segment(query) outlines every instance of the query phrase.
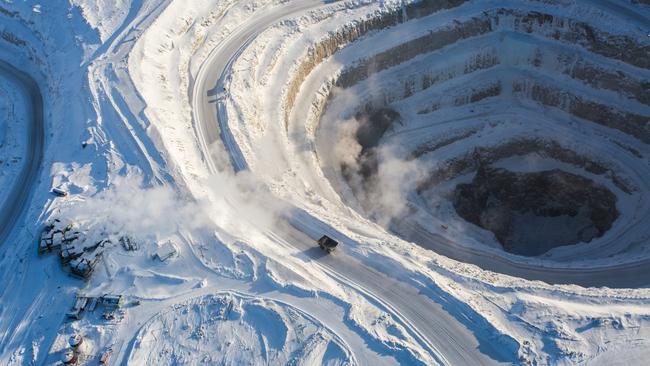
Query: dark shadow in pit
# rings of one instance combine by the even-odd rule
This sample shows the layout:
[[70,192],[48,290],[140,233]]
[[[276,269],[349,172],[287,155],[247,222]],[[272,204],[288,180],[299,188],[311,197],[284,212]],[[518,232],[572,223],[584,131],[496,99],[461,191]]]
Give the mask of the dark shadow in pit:
[[383,136],[395,123],[399,123],[401,119],[400,114],[396,111],[388,107],[384,107],[376,110],[370,110],[364,113],[359,113],[354,117],[359,123],[359,128],[356,133],[356,137],[363,150],[364,151],[376,147]]
[[493,233],[496,238],[507,252],[525,256],[537,256],[543,254],[556,247],[588,242],[605,234],[619,215],[616,205],[616,196],[606,188],[585,177],[556,169],[527,173],[514,172],[504,169],[480,165],[471,183],[460,184],[456,186],[453,201],[454,207],[459,216],[469,222]]

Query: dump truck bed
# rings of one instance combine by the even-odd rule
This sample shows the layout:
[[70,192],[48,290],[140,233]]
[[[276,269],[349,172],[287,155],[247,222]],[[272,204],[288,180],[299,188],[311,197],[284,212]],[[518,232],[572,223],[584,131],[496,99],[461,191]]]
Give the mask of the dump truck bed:
[[333,251],[338,245],[338,242],[331,238],[325,235],[318,240],[318,242],[320,248],[329,252]]

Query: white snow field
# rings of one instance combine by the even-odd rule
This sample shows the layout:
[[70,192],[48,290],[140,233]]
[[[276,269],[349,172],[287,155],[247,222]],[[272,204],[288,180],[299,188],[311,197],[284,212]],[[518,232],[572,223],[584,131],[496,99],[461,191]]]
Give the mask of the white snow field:
[[[642,0],[192,0],[75,0],[52,2],[4,0],[0,8],[0,365],[263,365],[645,365],[650,354],[650,166],[650,4]],[[315,243],[324,234],[340,243],[329,255]]]
[[203,363],[220,364],[251,363],[285,364],[308,365],[316,364],[339,365],[355,363],[351,353],[345,344],[327,329],[322,328],[319,321],[312,319],[306,314],[285,304],[273,302],[259,298],[242,297],[228,293],[223,295],[210,295],[181,304],[157,315],[144,325],[137,337],[129,356],[129,363],[168,365],[188,363],[194,362],[198,358]]

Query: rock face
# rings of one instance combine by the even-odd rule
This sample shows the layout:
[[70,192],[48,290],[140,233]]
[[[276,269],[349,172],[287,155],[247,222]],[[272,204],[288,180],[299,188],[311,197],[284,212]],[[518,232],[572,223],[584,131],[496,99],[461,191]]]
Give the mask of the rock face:
[[393,125],[401,120],[400,114],[395,110],[388,108],[381,108],[381,109],[359,113],[355,117],[360,124],[355,136],[361,148],[360,155],[358,159],[358,172],[356,172],[344,164],[340,167],[344,177],[349,183],[355,173],[359,173],[364,180],[366,186],[377,172],[379,162],[377,159],[376,149],[380,140],[383,136]]
[[555,247],[590,241],[594,238],[602,236],[612,225],[619,213],[616,207],[616,197],[612,192],[586,178],[559,170],[553,170],[530,173],[514,173],[504,169],[481,166],[470,184],[458,184],[455,190],[453,203],[457,213],[467,221],[492,232],[506,251],[517,254],[533,256],[542,254]]

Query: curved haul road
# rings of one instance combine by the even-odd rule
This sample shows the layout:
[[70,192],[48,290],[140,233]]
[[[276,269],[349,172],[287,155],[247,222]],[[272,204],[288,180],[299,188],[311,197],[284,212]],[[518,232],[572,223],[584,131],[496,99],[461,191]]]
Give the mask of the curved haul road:
[[[284,228],[269,234],[275,240],[303,251],[303,260],[326,268],[333,278],[357,288],[369,298],[388,308],[397,322],[401,323],[420,344],[441,364],[462,364],[483,365],[516,361],[516,349],[503,350],[505,347],[478,340],[473,332],[442,307],[449,299],[434,301],[427,295],[360,262],[342,251],[337,254],[335,260],[326,257],[318,258],[318,251],[313,252],[314,244],[313,237],[325,229],[318,223],[301,221],[299,230],[287,223]],[[231,156],[232,164],[236,170],[246,169],[246,163],[241,157],[235,140],[229,132],[226,119],[222,117],[219,102],[214,105],[214,90],[222,91],[224,78],[233,62],[258,34],[288,16],[323,6],[324,2],[316,0],[300,0],[291,2],[268,10],[244,23],[226,40],[214,49],[200,68],[190,91],[194,122],[201,147],[211,173],[218,173],[214,161],[220,160],[214,154],[219,153],[207,147],[221,139]],[[472,324],[472,328],[480,328],[483,324]]]
[[[505,345],[513,340],[501,340],[506,343],[487,341],[492,330],[481,322],[480,316],[472,319],[470,311],[458,310],[459,306],[443,294],[432,292],[427,294],[386,275],[346,254],[342,251],[336,254],[336,259],[325,257],[318,258],[318,250],[312,252],[314,236],[333,230],[316,220],[292,220],[284,227],[269,235],[279,242],[290,245],[303,251],[305,260],[327,268],[333,277],[350,284],[394,312],[394,316],[410,331],[412,336],[442,364],[491,364],[501,362],[516,362],[516,350]],[[297,0],[268,10],[255,16],[239,26],[237,30],[215,48],[201,66],[190,90],[194,124],[202,151],[211,172],[216,173],[217,152],[209,146],[221,139],[230,155],[234,170],[246,169],[246,163],[228,127],[218,95],[223,89],[223,82],[232,64],[253,39],[268,27],[289,16],[322,6],[325,2],[316,0]],[[517,263],[501,258],[487,256],[481,252],[471,252],[448,241],[425,234],[419,229],[415,233],[431,249],[455,259],[476,264],[494,271],[554,283],[572,283],[590,286],[597,285],[622,286],[640,284],[650,271],[650,261],[623,266],[591,270],[549,269]],[[467,325],[480,334],[480,341]]]
[[0,209],[0,245],[6,242],[13,228],[24,209],[31,191],[32,183],[35,179],[39,170],[43,155],[44,136],[43,105],[42,95],[36,82],[27,74],[17,69],[5,61],[0,60],[0,73],[22,86],[23,93],[27,96],[27,100],[31,105],[32,113],[29,117],[27,146],[23,167],[10,190],[6,193],[4,204]]

